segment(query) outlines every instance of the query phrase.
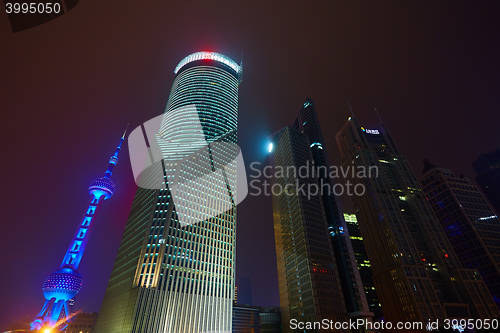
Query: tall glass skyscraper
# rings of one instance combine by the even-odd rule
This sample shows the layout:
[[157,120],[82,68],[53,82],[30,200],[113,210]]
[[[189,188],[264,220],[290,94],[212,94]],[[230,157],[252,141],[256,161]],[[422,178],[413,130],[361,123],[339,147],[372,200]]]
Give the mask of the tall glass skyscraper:
[[[158,189],[138,188],[108,286],[96,327],[94,332],[145,332],[185,333],[202,332],[230,332],[234,294],[236,212],[236,165],[233,161],[236,154],[238,99],[238,87],[241,81],[242,67],[226,56],[212,52],[198,52],[185,57],[174,70],[176,75],[159,132],[154,135],[154,145],[150,139],[151,155],[161,156],[161,162],[156,165],[160,170],[164,188]],[[141,184],[157,182],[154,172],[142,174]]]
[[351,117],[336,135],[343,167],[365,168],[376,167],[378,174],[348,173],[348,179],[357,186],[364,186],[366,194],[350,196],[352,201],[373,273],[373,278],[386,320],[393,322],[425,322],[438,319],[442,323],[445,318],[466,318],[477,319],[496,318],[500,314],[480,274],[474,269],[463,268],[422,190],[406,158],[401,154],[384,123],[373,129],[362,128],[355,117]]
[[[340,204],[333,190],[329,191],[325,189],[319,195],[322,201],[329,232],[338,269],[348,316],[353,317],[360,317],[373,316],[368,307],[360,275],[357,266],[352,243],[349,238],[349,233],[346,222],[342,214]],[[314,103],[312,99],[307,98],[297,116],[292,126],[293,128],[297,129],[307,137],[310,143],[309,147],[313,158],[313,164],[320,172],[315,176],[320,184],[328,184],[332,189],[336,181],[329,175],[330,164],[324,141],[320,124],[317,115]]]
[[[373,316],[369,309],[350,239],[343,236],[348,234],[348,230],[335,195],[330,191],[335,183],[328,173],[329,164],[319,123],[313,101],[307,98],[291,127],[286,127],[271,136],[270,155],[270,163],[274,169],[272,182],[274,188],[280,188],[284,191],[272,191],[275,236],[283,332],[291,332],[290,319],[302,322],[319,322],[325,319],[337,322],[345,322],[349,319],[366,318]],[[297,190],[302,187],[323,189],[311,193]],[[281,177],[279,170],[285,170]]]

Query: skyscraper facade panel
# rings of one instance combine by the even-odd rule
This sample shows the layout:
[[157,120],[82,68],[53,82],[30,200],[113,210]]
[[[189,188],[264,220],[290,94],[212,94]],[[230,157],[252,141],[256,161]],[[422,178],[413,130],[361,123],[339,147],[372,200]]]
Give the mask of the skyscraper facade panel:
[[[328,227],[321,197],[317,196],[309,198],[301,192],[291,195],[283,192],[278,195],[273,195],[273,209],[280,295],[281,312],[284,332],[290,332],[290,320],[294,319],[299,321],[314,322],[329,319],[342,322],[347,320],[344,300],[333,249],[329,237]],[[308,139],[300,132],[290,127],[286,127],[272,136],[275,148],[270,157],[272,166],[286,169],[290,167],[298,167],[310,165],[313,160]],[[273,184],[279,184],[283,188],[288,184],[319,184],[317,179],[313,177],[300,177],[296,174],[289,177],[273,178]]]
[[[278,268],[282,322],[283,332],[290,332],[290,320],[312,322],[327,319],[339,322],[361,318],[371,320],[372,314],[369,309],[348,231],[336,196],[332,190],[336,184],[329,174],[330,167],[319,122],[314,103],[311,99],[306,99],[291,127],[286,127],[271,136],[270,163],[275,171],[272,179],[273,187],[283,190],[278,193],[272,190],[276,248]],[[308,191],[309,188],[317,188],[317,191]],[[279,170],[286,170],[283,174]]]

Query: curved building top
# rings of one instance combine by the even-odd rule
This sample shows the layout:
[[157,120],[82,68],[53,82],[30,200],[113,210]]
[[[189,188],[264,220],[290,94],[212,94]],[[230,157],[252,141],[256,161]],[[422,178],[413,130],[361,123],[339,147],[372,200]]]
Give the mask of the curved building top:
[[173,73],[177,74],[181,68],[189,63],[200,60],[210,60],[219,62],[228,66],[233,69],[237,73],[241,73],[241,66],[234,61],[230,58],[226,56],[219,53],[213,52],[203,51],[201,52],[197,52],[189,55],[182,59],[176,67]]

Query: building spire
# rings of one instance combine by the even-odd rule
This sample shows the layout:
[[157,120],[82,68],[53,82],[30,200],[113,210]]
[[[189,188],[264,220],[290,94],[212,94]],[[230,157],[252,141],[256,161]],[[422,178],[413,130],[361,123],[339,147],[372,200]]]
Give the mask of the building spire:
[[109,179],[112,174],[112,172],[115,165],[117,164],[118,160],[118,156],[121,149],[121,146],[125,138],[126,133],[128,129],[129,124],[127,124],[127,126],[123,134],[115,152],[113,156],[110,157],[109,164],[107,171],[105,173],[105,177]]
[[122,139],[124,139],[129,126],[129,123],[128,123],[122,137]]
[[380,115],[375,107],[374,108],[374,109],[381,123],[382,125],[383,123],[383,121]]

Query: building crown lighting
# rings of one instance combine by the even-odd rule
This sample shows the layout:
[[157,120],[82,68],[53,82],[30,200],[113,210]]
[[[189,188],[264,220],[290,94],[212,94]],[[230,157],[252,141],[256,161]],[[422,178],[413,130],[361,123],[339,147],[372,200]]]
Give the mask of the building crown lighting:
[[227,56],[214,52],[203,51],[201,52],[197,52],[187,56],[181,60],[175,69],[173,73],[177,74],[181,68],[189,63],[199,60],[211,60],[219,62],[224,64],[232,68],[235,72],[240,73],[241,71],[241,66]]

